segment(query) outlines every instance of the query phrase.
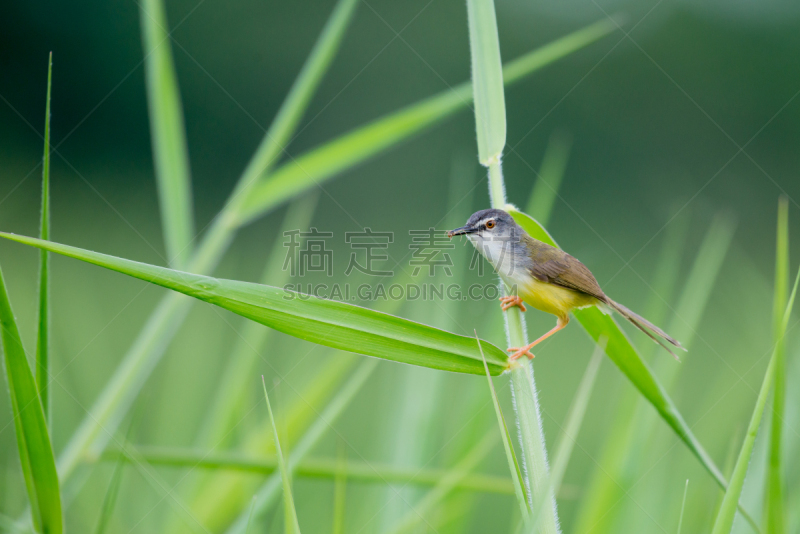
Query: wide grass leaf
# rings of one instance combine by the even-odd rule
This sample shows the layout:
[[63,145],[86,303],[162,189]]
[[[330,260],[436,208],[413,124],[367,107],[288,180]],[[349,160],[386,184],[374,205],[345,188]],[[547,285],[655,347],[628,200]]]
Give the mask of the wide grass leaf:
[[193,216],[190,169],[182,107],[171,49],[163,0],[143,0],[140,4],[141,31],[145,57],[145,74],[150,124],[151,141],[161,213],[161,218],[168,261],[173,268],[185,268],[192,253],[192,243],[195,236]]
[[30,369],[7,293],[3,276],[0,270],[0,320],[2,345],[5,368],[21,465],[30,502],[33,524],[37,532],[48,534],[60,534],[63,530],[62,512],[58,476],[56,470],[55,460],[44,413],[34,377]]
[[[729,534],[732,528],[737,509],[737,505],[743,488],[751,456],[770,389],[774,380],[778,350],[775,346],[762,383],[743,443],[738,456],[731,479],[713,527],[712,534]],[[785,336],[798,285],[800,281],[800,270],[799,270],[792,293],[785,308],[778,330],[776,334],[781,338]]]
[[[38,323],[35,367],[36,373],[36,380],[46,421],[50,423],[49,368],[49,252],[42,250],[40,254]],[[52,51],[49,56],[46,105],[46,114],[44,134],[44,145],[41,202],[40,239],[50,240],[50,128],[51,106],[52,66]]]
[[[388,149],[473,103],[471,82],[465,82],[358,128],[320,146],[296,157],[270,174],[255,187],[244,203],[239,216],[240,225],[253,220],[290,198],[309,188],[320,184]],[[508,63],[502,70],[504,84],[513,83],[534,72],[587,46],[618,28],[611,20],[604,19],[545,45]]]
[[[605,352],[658,412],[662,418],[676,433],[712,476],[724,489],[727,485],[726,480],[712,459],[697,439],[674,403],[613,318],[593,306],[572,312],[590,336],[597,342],[602,338],[607,338]],[[534,238],[554,246],[558,246],[545,229],[533,219],[512,206],[508,206],[507,210],[519,225]]]
[[[168,288],[218,306],[290,335],[326,346],[399,362],[461,373],[484,374],[481,354],[471,338],[458,335],[390,315],[345,303],[313,297],[270,286],[215,278],[172,270],[64,245],[1,232],[2,237],[78,259]],[[491,373],[500,375],[507,367],[506,357],[500,349],[486,342],[484,346]]]

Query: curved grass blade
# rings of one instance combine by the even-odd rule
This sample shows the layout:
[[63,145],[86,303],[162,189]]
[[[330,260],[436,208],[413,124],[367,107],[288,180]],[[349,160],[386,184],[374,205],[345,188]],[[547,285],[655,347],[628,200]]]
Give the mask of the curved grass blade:
[[56,471],[55,460],[42,405],[33,374],[30,369],[7,293],[2,271],[0,271],[0,320],[2,347],[4,355],[4,362],[21,465],[30,503],[34,528],[39,532],[49,534],[60,534],[63,530],[63,521],[58,476]]
[[[310,100],[337,51],[356,4],[353,0],[340,0],[304,64],[303,68],[258,148],[240,177],[234,190],[194,254],[187,269],[193,272],[208,273],[212,271],[230,244],[238,227],[231,221],[236,220],[239,206],[262,175],[270,170],[293,133]],[[69,478],[85,453],[91,448],[102,450],[107,443],[109,433],[114,430],[131,405],[187,315],[192,301],[177,293],[165,296],[150,317],[114,374],[68,442],[59,458],[59,471],[64,479]]]
[[532,190],[525,212],[529,214],[543,226],[547,226],[561,185],[569,157],[572,141],[570,136],[562,132],[554,132],[550,137],[537,179]]
[[[289,198],[313,186],[324,182],[382,152],[471,104],[472,92],[470,82],[465,82],[451,89],[428,98],[353,130],[299,156],[270,174],[254,189],[245,202],[239,215],[239,224],[244,224],[260,216]],[[585,47],[616,30],[617,26],[607,18],[552,42],[508,63],[502,70],[504,84],[511,84],[536,71]]]
[[[776,346],[773,352],[759,392],[746,434],[735,465],[730,484],[727,489],[711,534],[729,534],[732,528],[737,509],[737,504],[739,500],[745,480],[750,459],[769,392],[774,380],[778,350]],[[785,336],[798,285],[800,281],[800,271],[799,269],[794,286],[781,320],[777,333],[780,339]]]
[[193,214],[190,169],[182,106],[170,43],[165,10],[162,0],[141,0],[140,7],[141,30],[145,57],[145,73],[152,149],[166,251],[169,265],[178,269],[186,267],[192,253],[192,243],[195,236]]
[[786,515],[784,509],[784,488],[782,458],[782,435],[786,398],[786,351],[784,337],[781,331],[782,310],[786,307],[789,279],[788,200],[785,196],[779,200],[776,252],[776,266],[773,315],[773,325],[775,352],[775,383],[773,397],[769,460],[766,489],[766,526],[765,530],[767,534],[786,534]]
[[[291,488],[290,477],[283,455],[281,447],[277,428],[267,392],[265,381],[262,374],[262,384],[266,401],[275,444],[276,454],[283,488],[285,532],[288,534],[300,534],[300,530],[297,517]],[[252,509],[250,514],[252,517]],[[248,525],[250,520],[248,517]]]
[[[40,255],[38,324],[35,366],[36,374],[36,380],[46,422],[50,427],[49,364],[49,255],[47,251],[41,250]],[[52,51],[49,56],[46,105],[46,114],[44,134],[44,148],[42,182],[41,215],[39,239],[49,240],[50,232],[50,129],[51,107],[52,65]]]
[[[523,485],[523,477],[508,429],[491,377],[488,367],[484,359],[486,374],[493,403],[495,413],[499,426],[508,465],[512,480],[513,485],[523,522],[528,523],[530,512],[530,505],[528,493]],[[481,344],[476,332],[476,340],[483,356]]]
[[[604,335],[608,340],[605,352],[658,412],[662,418],[675,432],[722,488],[727,488],[727,482],[716,464],[697,439],[664,388],[660,384],[649,367],[641,358],[631,343],[611,316],[606,315],[594,307],[574,311],[574,315],[589,334],[597,343]],[[534,238],[554,246],[558,246],[545,229],[529,216],[508,205],[507,210],[522,227]]]
[[[401,318],[346,303],[313,297],[274,287],[197,275],[146,264],[55,243],[0,232],[0,236],[25,244],[35,246],[90,263],[165,287],[218,306],[290,335],[326,346],[399,362],[462,373],[483,374],[481,356],[469,337],[461,336]],[[492,374],[500,374],[507,368],[507,361],[502,351],[487,342],[487,358]]]

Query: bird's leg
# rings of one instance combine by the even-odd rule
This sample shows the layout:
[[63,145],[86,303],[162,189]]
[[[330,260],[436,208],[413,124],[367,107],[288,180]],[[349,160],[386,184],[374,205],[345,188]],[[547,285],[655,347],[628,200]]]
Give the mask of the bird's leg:
[[559,317],[556,326],[545,334],[525,347],[521,348],[512,347],[506,350],[510,352],[514,352],[509,359],[513,361],[525,355],[531,359],[535,358],[533,354],[529,352],[532,348],[568,325],[569,319],[568,315],[563,317]]
[[501,302],[502,311],[506,311],[510,308],[514,306],[519,307],[522,312],[526,311],[522,298],[516,295],[512,295],[510,296],[505,296],[498,298]]

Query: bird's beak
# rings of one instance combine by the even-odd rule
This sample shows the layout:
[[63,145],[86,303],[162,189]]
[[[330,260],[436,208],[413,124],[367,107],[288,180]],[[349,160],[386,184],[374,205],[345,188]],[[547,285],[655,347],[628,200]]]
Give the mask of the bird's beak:
[[477,232],[478,230],[477,228],[466,226],[459,228],[455,229],[448,232],[448,237],[451,238],[455,236],[461,235],[465,235]]

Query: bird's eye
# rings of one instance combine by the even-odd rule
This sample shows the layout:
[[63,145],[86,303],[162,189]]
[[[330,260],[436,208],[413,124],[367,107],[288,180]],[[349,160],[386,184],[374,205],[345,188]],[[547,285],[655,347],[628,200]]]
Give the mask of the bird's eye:
[[495,227],[495,223],[496,224],[494,220],[489,220],[485,223],[485,227],[488,229],[491,229]]

